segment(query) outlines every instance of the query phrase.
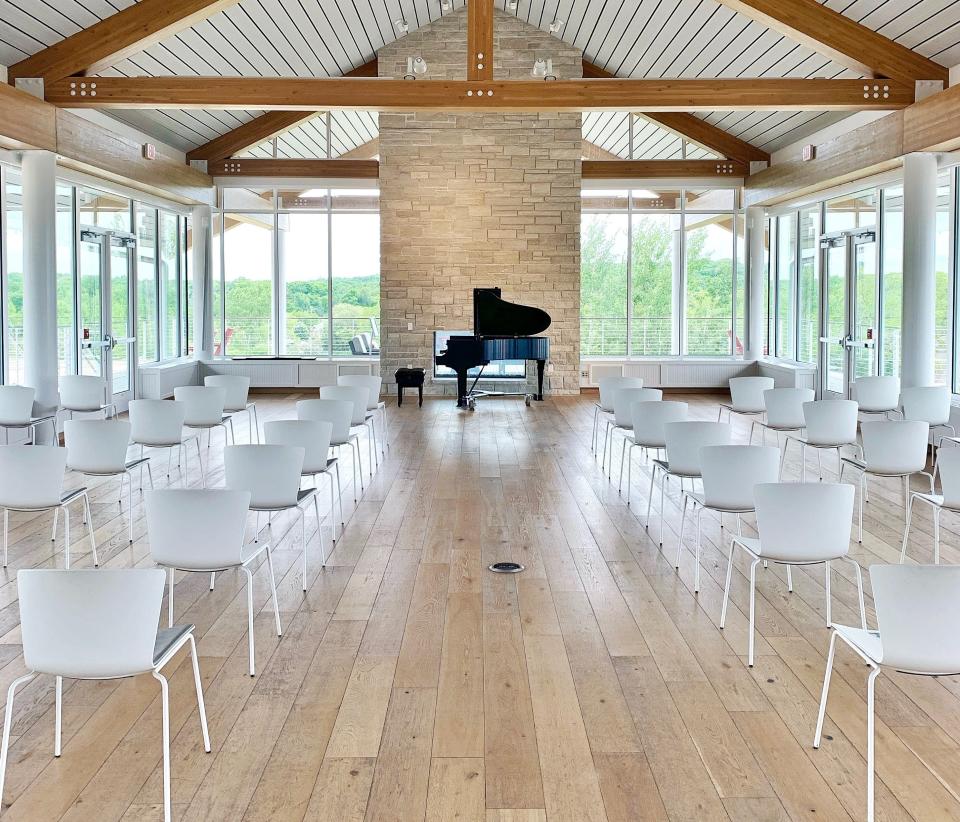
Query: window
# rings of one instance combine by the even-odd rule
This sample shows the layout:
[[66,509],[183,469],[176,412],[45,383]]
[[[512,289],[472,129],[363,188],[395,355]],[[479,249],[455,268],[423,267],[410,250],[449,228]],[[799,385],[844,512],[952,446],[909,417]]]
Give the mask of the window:
[[5,235],[2,250],[5,256],[6,272],[6,314],[7,318],[6,365],[4,372],[4,381],[8,384],[21,384],[24,378],[23,339],[23,218],[22,189],[19,173],[7,168],[4,183],[3,198]]
[[793,213],[777,217],[776,286],[776,356],[792,360],[795,356],[794,295],[793,285],[795,277],[797,256],[797,215]]
[[950,216],[951,212],[951,191],[950,176],[946,174],[938,178],[937,199],[935,260],[936,283],[935,324],[935,342],[934,363],[936,384],[950,384],[949,356],[951,341],[950,336],[950,311],[949,307],[951,250],[950,246],[951,236]]
[[180,284],[181,306],[181,337],[180,352],[181,356],[188,356],[192,351],[192,342],[191,338],[192,330],[193,305],[192,262],[192,228],[190,218],[180,218],[180,234],[181,262],[180,267],[181,277]]
[[903,186],[898,186],[884,190],[882,203],[881,262],[881,320],[880,339],[881,373],[890,376],[898,376],[900,372],[901,354],[903,262],[904,219],[903,208]]
[[[627,356],[627,298],[629,215],[614,213],[583,213],[581,220],[581,356]],[[657,265],[658,261],[649,256],[637,258],[641,263],[634,271],[634,275],[645,279],[644,268]],[[642,242],[647,233],[639,227],[634,242]],[[641,324],[647,323],[646,317],[642,317]],[[669,306],[669,285],[666,299]]]
[[849,195],[845,195],[827,201],[825,209],[825,233],[829,233],[876,225],[876,205],[877,199],[875,190],[869,190]]
[[631,356],[668,356],[677,353],[679,311],[675,310],[675,284],[679,281],[681,252],[680,232],[682,216],[678,214],[637,213],[632,216],[632,247],[631,251],[632,279]]
[[74,190],[71,186],[59,183],[56,187],[56,219],[55,236],[56,240],[58,361],[60,374],[74,374],[77,366],[77,338],[75,324],[76,295],[75,290],[75,247]]
[[159,219],[159,276],[160,286],[159,297],[162,358],[167,359],[177,358],[180,354],[180,268],[182,257],[180,249],[180,221],[176,214],[160,210]]
[[[332,339],[334,356],[379,353],[380,280],[380,251],[378,242],[370,242],[370,238],[380,238],[379,214],[344,213],[335,210],[332,215],[331,226]],[[333,204],[336,210],[336,196]]]
[[284,321],[281,331],[281,355],[322,356],[330,354],[329,335],[329,257],[328,253],[329,217],[327,213],[281,213],[278,219],[278,232],[280,279],[282,284]]
[[274,354],[273,262],[274,244],[274,214],[270,213],[224,214],[224,233],[223,270],[225,315],[224,326],[224,354],[236,356],[261,356]]
[[816,364],[819,350],[819,272],[817,263],[820,214],[819,206],[800,210],[799,221],[798,323],[798,349],[796,357],[798,361]]
[[740,214],[734,217],[736,229],[735,234],[735,250],[736,272],[735,297],[735,324],[734,355],[743,356],[747,337],[746,322],[746,312],[747,288],[746,277],[747,263],[746,240],[746,215]]
[[132,231],[129,199],[113,194],[99,191],[77,188],[79,219],[81,225],[91,226],[116,231],[128,233]]
[[686,262],[685,333],[684,354],[711,356],[729,355],[731,350],[734,284],[733,275],[733,214],[686,214],[684,223],[685,233],[684,237]]
[[158,326],[157,209],[138,206],[135,213],[138,249],[137,268],[137,323],[136,332],[139,360],[141,364],[160,360]]

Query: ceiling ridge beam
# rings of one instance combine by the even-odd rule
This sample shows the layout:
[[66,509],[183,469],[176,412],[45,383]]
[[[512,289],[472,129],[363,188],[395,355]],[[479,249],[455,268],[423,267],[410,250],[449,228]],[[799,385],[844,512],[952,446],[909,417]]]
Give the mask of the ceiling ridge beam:
[[[770,162],[769,153],[688,112],[637,112],[648,119],[709,151],[713,151],[724,157],[746,163],[753,161]],[[617,76],[587,60],[582,60],[583,78],[611,79]]]
[[494,20],[494,0],[467,0],[468,14],[467,37],[467,79],[477,81],[493,80],[493,56],[494,40],[493,36]]
[[947,68],[847,17],[814,0],[718,0],[721,4],[748,18],[780,33],[841,65],[865,75],[889,78],[907,82],[926,80],[942,81],[946,85],[949,81],[949,72]]
[[703,178],[707,177],[744,178],[750,173],[747,165],[733,160],[582,160],[582,179],[601,179],[606,180]]
[[19,78],[42,78],[48,83],[73,75],[94,74],[173,35],[218,12],[235,5],[240,0],[142,0],[66,38],[15,64],[8,69],[9,83]]

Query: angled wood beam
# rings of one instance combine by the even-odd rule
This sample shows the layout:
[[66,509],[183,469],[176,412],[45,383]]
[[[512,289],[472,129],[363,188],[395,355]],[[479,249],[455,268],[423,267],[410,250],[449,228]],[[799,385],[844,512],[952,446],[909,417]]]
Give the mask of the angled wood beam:
[[[747,163],[754,161],[770,162],[770,157],[768,153],[689,113],[682,112],[637,112],[659,125],[670,130],[710,151],[714,151],[724,157]],[[607,79],[614,78],[615,75],[586,60],[582,60],[583,78]]]
[[376,137],[340,155],[338,159],[373,159],[379,154],[379,137]]
[[8,73],[11,84],[18,78],[42,78],[47,82],[78,74],[94,74],[177,33],[214,14],[236,4],[240,0],[141,0],[132,5],[10,67]]
[[606,161],[606,160],[615,161],[623,160],[620,156],[608,151],[594,143],[586,139],[582,139],[581,144],[581,149],[582,157],[587,160]]
[[317,115],[317,111],[270,111],[188,152],[186,156],[188,161],[205,160],[209,163],[230,157],[237,153],[274,137]]
[[905,107],[914,101],[915,86],[891,80],[763,79],[602,79],[543,81],[487,81],[405,80],[360,78],[127,77],[65,78],[47,86],[45,99],[60,106],[111,109],[207,109],[434,111],[640,111],[739,110],[758,111],[891,110]]
[[616,179],[647,178],[645,179],[722,177],[731,178],[740,178],[748,175],[748,168],[744,164],[730,160],[582,160],[582,178],[587,179]]
[[379,177],[379,162],[375,160],[347,159],[284,159],[234,158],[211,163],[208,167],[209,174],[213,176],[234,177],[272,177],[289,178],[293,177],[375,179]]
[[0,147],[12,149],[42,149],[55,151],[57,142],[56,125],[56,108],[32,95],[4,84],[0,84]]
[[372,59],[345,73],[343,76],[348,77],[378,77],[378,59],[375,55]]
[[891,78],[907,82],[922,80],[938,80],[947,83],[949,79],[948,69],[850,19],[815,0],[718,0],[725,6],[806,46],[840,64],[865,75]]
[[467,0],[468,14],[467,37],[467,80],[484,81],[493,79],[493,27],[494,5],[493,0]]

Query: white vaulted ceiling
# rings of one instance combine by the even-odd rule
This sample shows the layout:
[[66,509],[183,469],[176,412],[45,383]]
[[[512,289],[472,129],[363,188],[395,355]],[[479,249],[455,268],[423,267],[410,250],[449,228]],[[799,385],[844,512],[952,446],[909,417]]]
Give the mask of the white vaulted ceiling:
[[[545,31],[556,18],[565,21],[558,37],[584,50],[585,58],[620,77],[856,77],[855,73],[712,0],[520,0],[515,15]],[[397,38],[394,21],[403,18],[413,30],[443,15],[439,0],[244,0],[102,73],[120,75],[338,76],[373,58],[377,49]],[[825,0],[827,6],[948,67],[960,63],[960,2],[956,0]],[[0,0],[0,63],[10,65],[130,5],[134,0]],[[824,112],[713,112],[696,114],[729,132],[770,152],[844,115]],[[121,118],[187,151],[261,114],[256,111],[181,111],[121,112]],[[583,136],[614,154],[628,156],[627,113],[585,115]],[[376,136],[376,116],[366,113],[337,114],[331,129],[331,155],[337,156]],[[325,141],[320,122],[307,121],[277,142],[280,156],[324,156]],[[679,140],[669,132],[646,123],[642,133],[634,129],[634,157],[679,157]],[[454,8],[462,7],[465,0],[454,0]]]

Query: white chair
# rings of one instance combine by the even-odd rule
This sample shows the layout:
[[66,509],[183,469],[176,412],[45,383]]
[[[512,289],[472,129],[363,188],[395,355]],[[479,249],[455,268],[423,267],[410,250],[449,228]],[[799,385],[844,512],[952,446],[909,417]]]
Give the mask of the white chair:
[[159,682],[161,690],[164,821],[171,821],[169,694],[168,681],[161,671],[185,645],[189,645],[204,749],[211,752],[193,624],[158,630],[164,587],[164,572],[160,569],[61,570],[44,569],[21,570],[17,575],[24,665],[30,672],[14,680],[8,688],[0,761],[0,795],[4,785],[16,690],[40,674],[55,676],[55,718],[54,757],[61,754],[62,679],[109,680],[149,673]]
[[204,385],[223,389],[225,393],[223,412],[230,415],[237,413],[246,412],[251,433],[250,442],[260,442],[260,433],[256,403],[249,400],[250,377],[236,375],[209,375],[204,378]]
[[69,569],[71,560],[71,545],[69,505],[78,500],[82,501],[83,520],[87,525],[94,565],[99,565],[89,501],[86,488],[79,488],[64,492],[63,487],[67,453],[65,449],[15,445],[0,447],[0,505],[3,509],[3,566],[7,568],[9,539],[9,510],[34,513],[64,510],[65,556],[65,567]]
[[838,464],[838,476],[842,468],[842,446],[852,446],[858,454],[862,453],[857,438],[858,416],[858,406],[855,401],[838,399],[806,402],[802,406],[805,432],[803,436],[794,436],[788,435],[784,443],[782,458],[785,458],[788,445],[791,440],[798,442],[801,447],[801,482],[805,481],[806,447],[816,449],[821,480],[822,476],[821,450],[832,450],[836,452]]
[[380,414],[382,423],[381,453],[385,456],[386,450],[389,446],[388,426],[385,402],[380,400],[380,395],[382,388],[382,378],[378,375],[339,375],[337,379],[337,385],[367,388],[369,392],[367,410],[373,415]]
[[209,447],[213,428],[222,428],[224,432],[224,445],[227,445],[228,425],[229,427],[229,442],[236,445],[231,415],[224,412],[226,392],[222,387],[205,386],[181,386],[174,389],[174,400],[184,404],[184,426],[199,431],[207,430],[207,447]]
[[270,543],[245,543],[246,521],[252,495],[247,491],[212,489],[164,489],[145,493],[145,504],[151,559],[168,570],[168,626],[174,626],[174,588],[176,571],[211,573],[233,569],[242,570],[246,576],[248,623],[248,659],[250,677],[255,675],[253,579],[251,566],[265,553],[267,562],[277,635],[282,635],[275,577]]
[[116,405],[107,396],[107,383],[103,378],[90,375],[64,375],[59,377],[58,391],[60,399],[59,410],[69,413],[69,419],[73,419],[75,413],[89,414],[96,413],[102,413],[106,417],[117,417]]
[[597,449],[598,428],[601,417],[606,416],[606,428],[604,436],[604,455],[602,466],[605,465],[607,446],[607,437],[613,424],[614,396],[617,390],[629,388],[644,388],[644,382],[642,378],[616,376],[600,379],[598,384],[599,392],[599,399],[595,406],[594,411],[592,446],[591,450],[595,453]]
[[231,490],[242,490],[251,493],[250,510],[257,513],[257,540],[259,536],[259,515],[266,512],[268,520],[268,540],[272,547],[282,542],[283,536],[274,544],[272,522],[275,515],[290,510],[300,518],[303,553],[303,590],[307,591],[307,545],[304,506],[312,501],[315,509],[318,540],[321,553],[321,565],[325,566],[326,558],[316,488],[301,489],[300,484],[306,449],[282,445],[229,445],[224,452],[225,486]]
[[30,433],[30,441],[36,443],[37,428],[47,423],[51,424],[53,436],[52,444],[57,445],[56,426],[56,414],[45,414],[38,416],[33,416],[33,409],[35,397],[35,391],[32,387],[13,385],[0,385],[0,428],[4,428],[5,443],[9,443],[9,429],[28,429]]
[[758,538],[733,537],[728,554],[728,563],[719,628],[724,628],[733,568],[733,552],[735,547],[741,548],[750,558],[750,591],[748,665],[752,667],[754,660],[756,580],[756,567],[760,562],[770,562],[787,565],[788,591],[793,592],[791,565],[825,564],[826,626],[831,625],[831,560],[846,560],[853,564],[856,574],[862,627],[866,628],[866,621],[861,572],[858,562],[848,556],[854,495],[853,487],[846,484],[822,483],[772,483],[754,486]]
[[719,514],[721,526],[723,512],[736,515],[738,537],[742,532],[741,515],[755,511],[754,488],[758,485],[778,482],[780,450],[774,447],[743,445],[704,446],[700,451],[702,494],[691,490],[684,493],[677,556],[675,567],[679,569],[682,554],[685,520],[688,501],[696,515],[695,577],[694,590],[699,593],[701,544],[701,516],[704,510],[713,510]]
[[660,475],[660,523],[659,546],[663,545],[664,499],[664,487],[668,476],[674,476],[680,479],[682,495],[684,479],[691,480],[691,489],[695,479],[699,479],[701,475],[700,450],[704,447],[714,445],[727,445],[731,443],[732,429],[729,423],[697,421],[678,421],[663,424],[666,456],[666,460],[655,459],[651,470],[646,523],[645,528],[649,529],[650,515],[654,482],[658,471]]
[[866,497],[866,475],[902,479],[905,517],[909,502],[909,480],[912,475],[921,474],[929,479],[931,495],[934,491],[934,477],[925,471],[930,426],[924,421],[879,420],[861,423],[863,459],[842,457],[840,480],[843,476],[843,470],[848,466],[859,472],[859,499],[858,518],[859,528],[858,541],[862,543],[863,531],[863,508]]
[[[186,444],[192,441],[196,443],[198,463],[201,475],[201,484],[205,487],[205,477],[201,454],[199,433],[187,433],[183,431],[185,412],[183,403],[168,400],[141,399],[129,401],[128,414],[131,425],[131,444],[139,446],[139,457],[143,457],[145,448],[168,450],[167,476],[169,481],[173,448],[178,450],[178,468],[182,464],[181,478],[186,488],[188,473]],[[142,490],[142,469],[139,483]]]
[[[762,418],[765,412],[764,397],[764,392],[775,388],[774,378],[758,376],[730,378],[729,383],[731,398],[731,403],[720,403],[717,420],[719,422],[724,409],[728,410],[728,422],[732,414],[751,417],[758,417]],[[753,433],[758,420],[754,418],[751,425],[748,443],[752,442]]]
[[[926,421],[930,427],[931,434],[937,429],[947,429],[950,433],[939,437],[933,436],[933,444],[936,448],[937,456],[944,441],[948,441],[952,444],[960,444],[956,436],[956,429],[951,423],[951,392],[946,386],[924,386],[904,388],[900,398],[902,419]],[[935,480],[938,472],[937,460],[935,457],[933,475]]]
[[874,822],[875,743],[874,739],[875,681],[882,668],[916,676],[948,676],[960,673],[960,567],[873,565],[869,569],[873,591],[878,631],[835,624],[830,643],[813,746],[819,748],[835,655],[836,639],[840,638],[871,668],[867,681],[867,785],[866,790],[867,822]]
[[[338,459],[329,457],[330,446],[333,424],[327,421],[299,420],[278,420],[264,423],[264,437],[267,444],[285,445],[305,448],[305,456],[301,473],[301,477],[311,477],[316,489],[318,476],[323,475],[329,480],[332,530],[332,538],[335,543],[337,537],[335,519],[335,500],[338,496],[334,488],[334,470],[338,473]],[[341,522],[343,518],[342,503],[341,499]]]
[[940,564],[940,515],[943,510],[960,513],[960,449],[951,448],[938,455],[938,462],[941,478],[941,486],[942,494],[928,493],[915,491],[911,493],[907,509],[900,563],[905,563],[908,539],[914,502],[919,501],[930,505],[933,511],[934,563]]
[[612,475],[613,436],[619,431],[623,433],[621,450],[620,473],[619,486],[622,487],[622,483],[624,460],[629,434],[633,429],[633,404],[640,402],[662,402],[662,391],[658,389],[646,388],[625,388],[617,390],[614,394],[614,412],[613,425],[610,429],[610,462],[607,467],[608,475]]
[[854,380],[851,393],[852,400],[858,403],[859,412],[870,414],[881,414],[888,418],[890,413],[899,410],[900,390],[900,381],[898,377],[892,376],[864,376]]
[[[309,399],[296,402],[297,419],[330,422],[332,426],[330,447],[336,449],[346,446],[350,448],[352,461],[354,502],[357,498],[356,488],[358,473],[358,456],[353,447],[358,437],[350,431],[353,412],[353,404],[344,400]],[[342,513],[342,488],[340,483],[339,460],[335,468],[337,478],[338,492],[341,496],[341,515]],[[341,527],[345,522],[341,521]]]
[[[796,433],[805,427],[803,408],[804,403],[811,402],[815,400],[815,393],[813,389],[805,388],[775,388],[763,392],[763,399],[766,413],[763,421],[759,423],[763,428],[775,432],[778,446],[780,445],[780,434]],[[787,451],[784,444],[783,457]],[[782,471],[783,458],[779,469]]]
[[122,495],[124,479],[128,482],[128,504],[129,542],[133,544],[133,500],[131,471],[143,464],[147,468],[151,489],[153,484],[151,467],[147,458],[127,459],[127,454],[131,430],[129,421],[92,419],[77,420],[69,419],[64,422],[64,440],[67,450],[67,469],[87,476],[108,477],[120,476],[120,504],[122,508]]
[[351,441],[356,447],[356,461],[362,492],[364,488],[358,435],[360,430],[365,430],[368,435],[368,458],[370,475],[373,475],[375,443],[370,436],[370,431],[367,427],[369,421],[372,417],[367,410],[369,391],[366,387],[346,386],[324,386],[319,389],[320,399],[346,401],[351,403],[351,432],[356,432],[355,436],[351,437]]
[[633,424],[632,435],[624,437],[629,447],[627,458],[627,505],[630,505],[632,478],[632,448],[639,447],[644,454],[652,450],[660,453],[666,446],[663,427],[667,423],[687,420],[688,406],[687,402],[671,401],[650,402],[640,401],[631,405]]

